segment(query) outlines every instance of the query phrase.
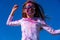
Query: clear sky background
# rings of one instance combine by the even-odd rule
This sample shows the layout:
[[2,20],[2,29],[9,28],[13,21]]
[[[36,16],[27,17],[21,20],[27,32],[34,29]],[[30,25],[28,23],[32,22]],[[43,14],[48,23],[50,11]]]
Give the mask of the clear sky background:
[[[11,11],[13,6],[15,5],[13,4],[18,4],[19,6],[18,10],[16,11],[14,16],[14,20],[17,20],[22,18],[22,7],[24,3],[26,0],[0,0],[0,40],[21,40],[21,27],[19,26],[7,26],[6,23],[8,17]],[[53,28],[56,29],[60,29],[60,0],[36,0],[36,2],[42,6],[44,10],[44,13],[47,15],[49,15],[47,16],[51,18],[45,22]],[[60,35],[52,35],[46,31],[44,30],[43,29],[40,33],[40,40],[60,40]]]

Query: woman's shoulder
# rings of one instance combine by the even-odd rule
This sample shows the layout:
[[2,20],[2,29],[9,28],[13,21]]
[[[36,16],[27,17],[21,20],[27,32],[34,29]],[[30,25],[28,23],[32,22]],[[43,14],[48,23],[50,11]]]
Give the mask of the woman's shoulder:
[[46,24],[46,21],[41,19],[42,18],[38,18],[38,22],[40,22],[42,24]]
[[22,18],[16,21],[20,21],[20,22],[24,19]]
[[25,18],[21,18],[20,20],[21,22],[27,19]]
[[38,21],[42,21],[42,19],[41,18],[37,18]]

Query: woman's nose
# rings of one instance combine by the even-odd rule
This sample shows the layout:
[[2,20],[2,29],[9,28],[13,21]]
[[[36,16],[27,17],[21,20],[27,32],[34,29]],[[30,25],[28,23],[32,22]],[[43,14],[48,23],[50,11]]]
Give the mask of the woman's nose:
[[28,10],[27,8],[27,12],[32,10],[30,9],[30,7]]

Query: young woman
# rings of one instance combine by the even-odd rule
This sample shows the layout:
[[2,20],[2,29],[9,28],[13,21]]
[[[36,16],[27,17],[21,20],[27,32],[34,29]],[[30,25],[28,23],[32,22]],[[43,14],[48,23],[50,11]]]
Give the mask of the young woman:
[[17,4],[16,6],[15,4],[12,10],[10,15],[9,16],[6,24],[8,25],[17,26],[21,25],[22,36],[21,40],[39,40],[39,30],[40,32],[42,28],[43,29],[47,31],[52,34],[60,34],[60,28],[59,30],[55,30],[53,29],[45,23],[45,16],[42,10],[41,6],[40,6],[36,3],[31,1],[27,1],[23,6],[22,13],[22,19],[14,21],[12,21],[14,14],[14,13],[18,8]]

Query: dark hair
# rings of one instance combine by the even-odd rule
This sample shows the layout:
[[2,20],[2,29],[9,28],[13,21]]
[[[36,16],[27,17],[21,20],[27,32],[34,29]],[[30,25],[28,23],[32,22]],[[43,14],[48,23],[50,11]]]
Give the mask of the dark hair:
[[28,3],[32,3],[35,7],[35,12],[34,17],[37,17],[43,19],[41,20],[45,20],[45,17],[44,12],[41,6],[38,4],[34,2],[30,1],[26,2],[23,6],[22,13],[22,17],[26,18],[26,16],[27,18],[26,13],[23,12],[24,10],[25,5]]

